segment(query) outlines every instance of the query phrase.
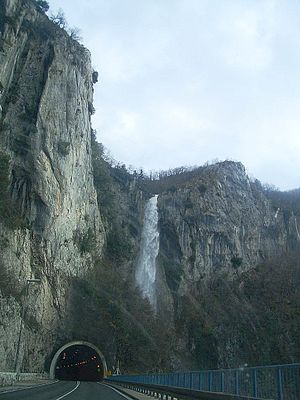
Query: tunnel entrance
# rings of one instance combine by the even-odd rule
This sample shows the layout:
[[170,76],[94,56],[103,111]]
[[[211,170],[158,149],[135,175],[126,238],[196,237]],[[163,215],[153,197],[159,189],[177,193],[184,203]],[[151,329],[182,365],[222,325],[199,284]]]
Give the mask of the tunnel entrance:
[[79,341],[69,343],[59,349],[56,353],[52,361],[50,369],[50,378],[53,379],[79,381],[101,381],[106,375],[107,369],[105,360],[101,352],[97,348],[96,346],[86,342]]

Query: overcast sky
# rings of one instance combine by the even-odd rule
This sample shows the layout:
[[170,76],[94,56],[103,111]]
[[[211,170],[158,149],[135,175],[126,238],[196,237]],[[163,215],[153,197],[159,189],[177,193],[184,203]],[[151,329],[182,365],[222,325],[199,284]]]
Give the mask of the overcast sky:
[[95,103],[96,113],[93,119],[93,126],[98,132],[98,139],[108,148],[115,159],[124,163],[149,170],[167,169],[183,165],[199,165],[215,159],[231,159],[243,162],[249,174],[265,182],[274,184],[282,189],[292,189],[300,185],[300,0],[76,0],[49,0],[51,8],[49,14],[63,8],[69,25],[80,27],[84,45],[91,50],[93,66],[100,72],[100,81],[95,87]]

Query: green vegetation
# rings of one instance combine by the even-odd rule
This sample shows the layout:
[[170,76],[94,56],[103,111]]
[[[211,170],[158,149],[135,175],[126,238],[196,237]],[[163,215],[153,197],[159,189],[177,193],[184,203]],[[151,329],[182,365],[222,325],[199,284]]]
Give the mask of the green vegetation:
[[18,19],[17,15],[10,16],[6,15],[5,14],[4,18],[1,18],[1,23],[3,23],[2,27],[3,31],[4,29],[5,24],[7,24],[11,26],[14,30],[16,30],[18,23]]
[[[205,167],[177,167],[179,168],[171,169],[166,171],[152,172],[147,176],[142,170],[139,175],[139,179],[143,188],[148,191],[152,193],[157,193],[168,192],[175,193],[180,187],[184,187],[196,179],[201,179],[205,170]],[[204,187],[206,185],[203,183]]]
[[[103,350],[108,358],[109,365],[114,365],[116,360],[120,360],[122,372],[147,372],[167,369],[170,362],[169,358],[173,344],[173,335],[169,328],[155,316],[148,301],[144,300],[131,282],[121,277],[118,269],[112,264],[99,262],[95,269],[85,281],[73,278],[69,294],[71,307],[69,315],[73,318],[69,322],[76,337],[92,340]],[[81,315],[80,321],[76,316]]]
[[7,238],[3,235],[1,235],[0,238],[0,250],[2,250],[8,248],[9,244],[9,242]]
[[272,186],[265,185],[261,188],[263,188],[265,194],[271,201],[273,205],[274,209],[280,208],[284,212],[287,214],[293,213],[300,216],[300,188],[288,191],[281,191]]
[[16,208],[12,202],[11,197],[9,191],[10,186],[9,175],[9,157],[0,151],[0,219],[8,228],[15,229],[23,226],[23,221],[21,217]]
[[2,259],[0,253],[0,291],[2,296],[5,297],[13,296],[17,301],[21,301],[22,295],[23,295],[22,288],[20,285],[19,281],[15,280],[10,271],[8,271]]
[[160,264],[165,272],[165,273],[167,284],[169,288],[174,295],[176,295],[178,289],[180,284],[183,273],[182,265],[164,257],[161,257],[160,262]]
[[94,248],[95,239],[94,234],[91,228],[89,228],[87,232],[84,234],[77,230],[74,232],[73,237],[74,242],[77,246],[81,254],[93,252]]
[[201,195],[204,195],[205,194],[207,190],[207,186],[206,185],[202,183],[203,184],[198,185],[198,190]]
[[182,257],[183,256],[176,231],[173,225],[166,223],[162,223],[160,226],[160,237],[161,243],[164,243],[163,248],[160,249],[158,264],[161,265],[165,272],[166,279],[168,286],[172,292],[176,295],[183,274]]
[[240,267],[241,265],[242,267],[243,259],[243,258],[235,256],[236,257],[232,257],[231,259],[231,263],[233,267],[234,268],[236,269]]
[[4,31],[5,19],[5,7],[4,2],[1,2],[0,5],[0,32],[3,32]]
[[186,361],[188,364],[195,363],[193,367],[199,369],[215,369],[218,365],[219,358],[218,349],[218,343],[213,331],[213,325],[210,321],[206,319],[205,313],[202,312],[201,308],[201,301],[197,300],[194,298],[184,296],[180,301],[180,308],[176,322],[176,330],[179,337],[181,336],[182,332],[186,332],[188,340],[187,347],[193,350],[186,357]]
[[[218,179],[219,169],[222,168],[224,163],[218,163],[210,165],[185,167],[184,166],[164,171],[152,171],[148,174],[143,170],[127,169],[125,164],[118,163],[106,156],[103,145],[96,142],[95,136],[95,132],[92,132],[92,137],[94,160],[94,175],[95,185],[112,186],[114,181],[119,182],[124,188],[132,182],[149,197],[154,193],[159,194],[165,192],[175,193],[179,188],[192,188],[196,187],[200,195],[204,196],[210,186]],[[103,201],[106,201],[105,197],[110,195],[104,190],[100,190],[99,194]],[[187,209],[191,206],[190,202],[187,202]],[[92,110],[92,104],[88,107]],[[107,198],[107,204],[111,199]],[[231,163],[229,160],[227,163]]]
[[69,154],[70,150],[70,142],[64,141],[59,141],[58,143],[58,147],[57,149],[60,154],[65,157],[66,156]]
[[0,214],[2,217],[7,213],[7,209],[9,204],[9,196],[8,192],[9,188],[9,159],[4,153],[0,153]]
[[188,296],[178,299],[176,329],[178,337],[182,336],[182,331],[186,333],[196,368],[237,367],[246,363],[250,365],[277,364],[295,362],[300,356],[300,270],[299,266],[300,252],[295,252],[265,262],[252,269],[237,275],[233,281],[225,273],[217,272],[205,281],[195,283]]
[[96,142],[95,134],[92,130],[92,157],[94,176],[94,182],[97,193],[99,207],[107,233],[106,258],[118,265],[132,258],[133,251],[132,234],[134,230],[127,211],[131,204],[131,199],[129,198],[128,187],[134,178],[129,174],[124,166],[117,166],[113,167],[109,162],[104,159],[104,149],[102,144]]
[[[16,107],[24,112],[18,114],[13,118],[8,117],[10,124],[10,139],[12,143],[12,149],[20,156],[28,159],[30,155],[31,142],[36,132],[36,123],[40,101],[47,76],[49,67],[51,65],[54,55],[54,51],[48,36],[46,44],[44,38],[38,33],[39,29],[44,33],[47,33],[47,25],[52,25],[45,17],[45,22],[40,26],[41,22],[39,18],[36,23],[27,23],[21,28],[28,30],[31,37],[25,44],[16,64],[12,83],[6,92],[2,102],[3,110],[3,121],[8,113],[8,116]],[[40,60],[37,65],[36,59]]]
[[128,235],[127,231],[123,228],[118,228],[115,224],[112,229],[109,233],[107,239],[107,249],[106,247],[107,254],[111,260],[116,262],[126,260],[130,260],[132,255],[132,247]]
[[116,205],[114,201],[113,184],[113,180],[111,174],[111,168],[109,164],[103,159],[104,151],[103,146],[96,141],[95,133],[92,130],[92,158],[94,178],[94,183],[96,188],[98,199],[99,204],[101,207],[101,213],[104,218],[108,221],[112,220],[115,214],[116,210]]
[[139,174],[135,173],[140,183],[140,186],[146,191],[153,193],[160,193],[167,192],[174,193],[181,188],[197,188],[200,194],[204,196],[208,188],[213,185],[218,177],[219,169],[222,168],[224,163],[231,163],[227,161],[223,163],[210,164],[212,165],[207,164],[203,166],[180,167],[164,171],[152,172],[148,175],[143,171],[141,170]]
[[75,281],[72,296],[74,310],[79,311],[82,303],[80,299],[84,298],[84,321],[80,321],[80,327],[74,320],[74,330],[78,335],[78,329],[83,338],[85,333],[80,330],[82,325],[89,327],[89,336],[94,331],[95,339],[101,348],[106,349],[105,354],[113,358],[108,362],[112,365],[120,359],[122,372],[147,372],[164,370],[169,368],[170,362],[169,358],[173,352],[174,337],[169,326],[165,326],[165,322],[154,315],[152,308],[147,300],[143,299],[140,293],[134,285],[132,277],[129,271],[137,255],[140,230],[140,223],[137,208],[137,199],[140,195],[142,175],[135,172],[129,172],[124,165],[115,163],[106,157],[103,146],[96,142],[95,134],[92,130],[92,156],[94,175],[94,182],[97,193],[99,208],[107,235],[105,254],[103,259],[91,274],[91,278],[84,282]]

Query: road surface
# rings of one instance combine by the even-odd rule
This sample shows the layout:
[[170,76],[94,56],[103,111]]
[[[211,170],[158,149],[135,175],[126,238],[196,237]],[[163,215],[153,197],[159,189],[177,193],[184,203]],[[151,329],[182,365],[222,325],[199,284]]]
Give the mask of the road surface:
[[4,392],[0,393],[0,400],[122,400],[130,398],[101,383],[97,382],[82,382],[61,381],[19,390],[12,392]]

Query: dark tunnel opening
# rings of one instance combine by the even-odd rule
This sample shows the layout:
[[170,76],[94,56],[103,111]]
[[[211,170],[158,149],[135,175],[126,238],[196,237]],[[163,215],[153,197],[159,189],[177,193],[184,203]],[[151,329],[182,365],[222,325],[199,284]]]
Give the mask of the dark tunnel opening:
[[104,376],[104,370],[102,362],[100,357],[98,353],[92,348],[85,345],[72,345],[61,352],[58,358],[55,368],[55,378],[61,380],[84,381],[101,381]]

